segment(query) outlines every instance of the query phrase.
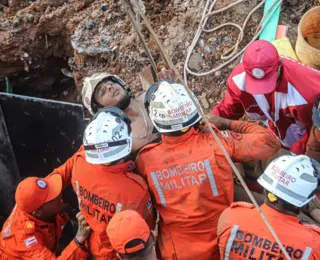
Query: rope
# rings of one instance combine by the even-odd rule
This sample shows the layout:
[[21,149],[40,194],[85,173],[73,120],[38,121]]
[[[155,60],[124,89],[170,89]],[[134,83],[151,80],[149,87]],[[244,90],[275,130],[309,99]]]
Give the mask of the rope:
[[[140,18],[138,20],[136,21],[128,3],[124,0],[122,0],[125,10],[134,28],[144,48],[149,59],[155,74],[157,73],[157,67],[152,55],[151,52],[147,46],[147,45],[141,32],[140,27],[138,24]],[[138,13],[136,13],[136,19],[139,15],[139,9],[136,8],[133,2],[133,0],[129,0],[132,2],[130,3],[134,5],[134,11],[135,9]],[[145,9],[145,8],[144,8],[142,12],[144,15]],[[140,3],[144,6],[140,0]],[[140,9],[140,5],[138,5],[139,7]]]
[[[257,203],[248,187],[242,177],[238,170],[232,161],[220,140],[214,131],[208,120],[205,116],[200,106],[195,100],[190,89],[187,84],[187,75],[186,71],[187,63],[185,63],[185,68],[184,79],[174,65],[171,59],[168,55],[164,47],[157,36],[149,22],[140,9],[136,2],[136,0],[132,0],[138,9],[139,13],[145,24],[155,40],[158,47],[165,57],[165,61],[174,72],[177,78],[184,86],[190,98],[196,107],[198,111],[208,128],[210,132],[219,146],[236,175],[253,203],[266,225],[277,242],[280,248],[287,259],[291,260],[288,254],[280,240],[269,222]],[[207,0],[207,2],[200,24],[201,25],[203,21],[207,21],[208,17],[204,15],[209,5],[210,0]],[[211,11],[217,0],[214,0],[213,4],[211,4],[210,9]],[[201,31],[201,26],[199,28],[195,38],[201,34],[198,35],[199,31]],[[190,48],[188,55],[189,56],[193,49]],[[269,21],[270,17],[266,22],[267,23]]]
[[[139,11],[136,7],[133,1],[134,0],[130,0],[130,2],[136,15],[136,24],[139,31],[140,31],[141,27],[140,29],[140,18]],[[140,8],[140,9],[143,13],[144,15],[146,12],[146,10],[144,5],[142,1],[140,0],[138,0],[137,3]]]
[[[241,28],[238,24],[232,23],[228,23],[222,24],[214,28],[210,29],[204,29],[210,16],[223,12],[236,5],[247,0],[239,0],[225,7],[215,11],[212,11],[215,5],[217,0],[214,0],[209,9],[208,8],[210,0],[207,0],[207,3],[202,15],[202,18],[195,36],[189,48],[185,64],[185,70],[192,75],[197,76],[206,76],[220,70],[232,62],[244,53],[245,49],[254,41],[257,39],[274,13],[281,4],[283,0],[275,0],[262,18],[258,26],[255,34],[250,42],[240,51],[238,51],[239,45],[243,40],[244,30],[250,18],[255,11],[261,7],[262,7],[266,0],[264,0],[258,4],[255,8],[253,8],[247,16]],[[200,73],[195,72],[191,70],[188,66],[189,61],[192,53],[202,33],[202,31],[207,32],[213,32],[228,26],[232,26],[237,28],[240,32],[237,40],[234,46],[229,49],[222,54],[221,59],[226,61],[222,64],[215,68],[209,71]],[[273,12],[269,13],[271,9]],[[228,55],[226,54],[231,53]]]

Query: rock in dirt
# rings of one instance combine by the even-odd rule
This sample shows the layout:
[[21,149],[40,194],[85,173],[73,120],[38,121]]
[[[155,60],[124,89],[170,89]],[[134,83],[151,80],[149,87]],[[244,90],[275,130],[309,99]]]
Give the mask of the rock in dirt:
[[197,72],[201,70],[202,66],[203,65],[201,65],[204,61],[201,55],[202,54],[197,53],[194,53],[190,58],[189,63],[189,65],[188,63],[190,69],[195,71]]
[[[72,71],[77,88],[69,89],[68,96],[77,96],[81,91],[83,78],[98,72],[107,72],[117,74],[126,81],[134,95],[143,89],[139,76],[143,67],[149,64],[146,54],[122,6],[120,1],[104,0],[0,0],[0,89],[4,84],[4,77],[9,77],[15,90],[14,79],[26,88],[37,85],[37,89],[33,95],[38,95],[42,89],[49,88],[57,75],[71,81],[68,65]],[[166,47],[166,51],[182,74],[185,58],[198,26],[204,6],[204,0],[149,0],[144,2],[146,9],[146,16],[160,40]],[[202,33],[189,63],[190,70],[197,72],[204,72],[222,64],[221,55],[233,45],[238,37],[238,30],[232,27],[227,27],[211,33]],[[198,96],[206,93],[201,102],[205,109],[215,104],[223,97],[227,79],[234,67],[241,59],[236,59],[233,63],[212,74],[205,77],[189,77],[190,85]],[[290,40],[293,44],[296,39],[296,24],[307,10],[318,3],[318,0],[285,0],[281,11],[280,24],[288,24],[290,29],[288,35]],[[246,16],[261,0],[250,0],[236,5],[222,13],[210,17],[207,28],[227,22],[233,22],[242,25]],[[240,46],[245,46],[252,38],[257,26],[262,18],[263,8],[259,8],[249,21]],[[163,60],[153,39],[142,21],[141,28],[147,44],[156,62],[162,64]],[[236,1],[234,0],[217,0],[216,10]],[[31,77],[30,82],[26,85],[23,79]],[[56,68],[55,73],[51,75],[52,68]],[[29,74],[23,71],[30,68]],[[68,100],[74,102],[81,99]],[[28,58],[23,54],[28,52]]]
[[210,105],[206,98],[206,93],[203,93],[199,98],[201,103],[203,107],[203,108],[207,109],[211,106]]

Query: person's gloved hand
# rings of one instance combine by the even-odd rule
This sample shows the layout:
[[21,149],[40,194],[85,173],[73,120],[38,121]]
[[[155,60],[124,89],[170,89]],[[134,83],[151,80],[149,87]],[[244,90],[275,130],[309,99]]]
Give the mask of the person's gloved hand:
[[88,237],[90,236],[91,230],[90,226],[89,226],[84,218],[81,213],[80,211],[76,216],[78,220],[78,231],[75,237],[76,241],[80,243],[80,245],[84,245],[85,242]]
[[[225,130],[230,129],[230,127],[232,120],[223,118],[213,114],[208,114],[210,115],[206,115],[206,117],[210,123],[211,123],[216,126],[219,130]],[[204,125],[205,123],[203,119],[200,122],[200,124]]]

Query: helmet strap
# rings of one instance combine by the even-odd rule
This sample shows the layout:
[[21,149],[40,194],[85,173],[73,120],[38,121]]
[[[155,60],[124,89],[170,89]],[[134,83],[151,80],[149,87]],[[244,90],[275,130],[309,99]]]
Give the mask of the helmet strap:
[[[272,208],[284,214],[289,215],[295,216],[299,215],[300,210],[301,209],[297,207],[277,197],[273,194],[269,192],[267,191],[264,192],[265,196],[265,203]],[[269,194],[272,194],[272,195],[269,196]],[[275,198],[276,200],[273,199]],[[272,201],[273,200],[275,201]]]
[[94,96],[92,96],[92,100],[91,105],[92,111],[96,114],[99,110],[103,108],[104,107],[100,105],[94,98]]

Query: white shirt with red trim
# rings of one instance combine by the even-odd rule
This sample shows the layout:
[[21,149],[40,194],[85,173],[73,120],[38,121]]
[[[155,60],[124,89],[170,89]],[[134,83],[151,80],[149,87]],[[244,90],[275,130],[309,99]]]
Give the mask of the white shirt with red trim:
[[317,99],[320,95],[320,71],[314,69],[289,58],[281,57],[282,62],[282,74],[281,79],[276,89],[273,93],[265,95],[261,94],[252,95],[246,91],[246,73],[242,62],[233,71],[229,77],[227,83],[227,88],[224,99],[213,109],[213,113],[225,118],[235,119],[239,119],[246,113],[251,119],[260,120],[278,137],[284,147],[290,149],[292,153],[303,154],[306,149],[306,145],[312,125],[312,108]]

